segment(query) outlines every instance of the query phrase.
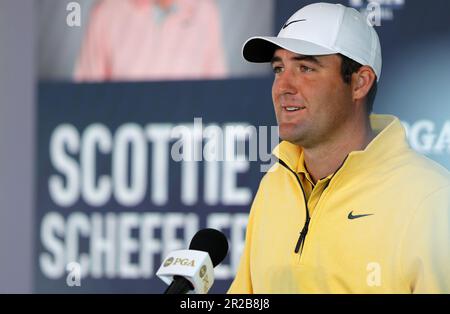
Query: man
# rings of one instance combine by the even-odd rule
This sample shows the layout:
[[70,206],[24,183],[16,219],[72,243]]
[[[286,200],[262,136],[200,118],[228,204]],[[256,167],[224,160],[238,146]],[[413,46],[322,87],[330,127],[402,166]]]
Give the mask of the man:
[[87,30],[75,68],[74,76],[76,81],[121,81],[199,79],[214,79],[225,78],[227,74],[224,50],[222,46],[222,37],[218,10],[213,0],[104,0],[97,3],[92,12]]
[[274,107],[282,141],[274,152],[280,161],[263,178],[251,209],[247,230],[245,246],[236,277],[228,293],[450,293],[450,175],[446,169],[411,150],[408,146],[404,130],[398,118],[391,116],[370,114],[381,72],[381,49],[377,33],[356,10],[339,5],[319,3],[307,6],[296,12],[284,25],[277,37],[253,37],[246,42],[243,49],[244,58],[253,62],[271,62],[275,76],[272,91]]

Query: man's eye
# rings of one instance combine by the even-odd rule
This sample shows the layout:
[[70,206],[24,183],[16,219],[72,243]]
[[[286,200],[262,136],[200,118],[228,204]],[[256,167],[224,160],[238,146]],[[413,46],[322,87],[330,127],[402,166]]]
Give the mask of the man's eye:
[[313,70],[313,69],[307,66],[303,65],[301,65],[300,68],[301,72],[312,72]]
[[275,66],[274,68],[273,66],[273,73],[276,74],[281,73],[283,68],[279,66]]

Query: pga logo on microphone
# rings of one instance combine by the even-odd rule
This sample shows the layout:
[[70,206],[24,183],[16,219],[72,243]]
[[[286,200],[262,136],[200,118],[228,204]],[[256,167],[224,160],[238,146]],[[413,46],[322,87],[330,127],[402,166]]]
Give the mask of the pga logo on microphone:
[[195,260],[191,260],[187,258],[178,258],[174,259],[173,257],[168,257],[163,264],[164,267],[167,267],[173,264],[174,265],[190,266],[193,267],[195,266]]
[[166,258],[157,272],[157,276],[169,285],[173,281],[175,276],[180,276],[186,278],[191,283],[194,288],[192,292],[198,294],[206,294],[214,283],[214,266],[207,252],[192,250],[179,250],[173,252]]
[[[184,259],[179,258],[175,259],[173,257],[169,257],[164,261],[163,266],[163,267],[167,267],[171,265],[176,265],[178,264],[184,266],[188,266],[195,267],[195,260],[190,260],[186,258]],[[205,277],[206,271],[207,273],[207,269],[206,265],[202,265],[201,269],[200,267],[199,275],[204,281],[208,281],[207,276]]]

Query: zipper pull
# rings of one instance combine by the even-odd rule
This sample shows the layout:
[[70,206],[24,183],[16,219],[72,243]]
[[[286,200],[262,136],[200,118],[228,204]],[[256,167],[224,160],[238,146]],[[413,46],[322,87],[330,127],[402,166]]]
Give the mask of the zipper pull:
[[301,249],[303,249],[304,244],[306,236],[307,235],[310,218],[308,216],[305,222],[305,223],[305,224],[301,232],[300,233],[299,238],[296,245],[295,249],[295,253],[299,253],[299,250],[301,255],[300,247]]

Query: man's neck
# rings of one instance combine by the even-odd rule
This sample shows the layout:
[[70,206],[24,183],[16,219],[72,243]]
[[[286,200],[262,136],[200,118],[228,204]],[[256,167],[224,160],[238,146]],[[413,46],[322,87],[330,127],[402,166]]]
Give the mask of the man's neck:
[[373,139],[374,139],[375,135],[370,126],[370,122],[368,120],[358,132],[344,133],[341,137],[335,138],[333,141],[320,144],[313,148],[303,149],[304,154],[305,166],[315,183],[321,179],[335,173],[342,164],[350,152],[364,150]]

